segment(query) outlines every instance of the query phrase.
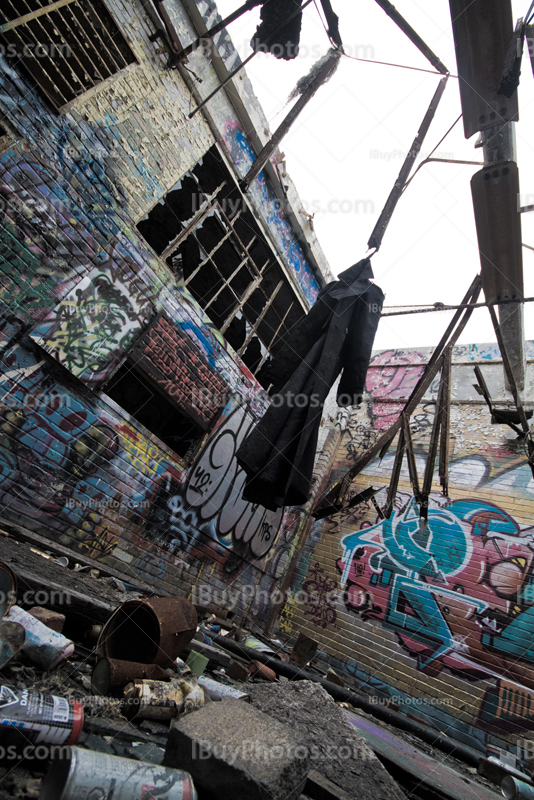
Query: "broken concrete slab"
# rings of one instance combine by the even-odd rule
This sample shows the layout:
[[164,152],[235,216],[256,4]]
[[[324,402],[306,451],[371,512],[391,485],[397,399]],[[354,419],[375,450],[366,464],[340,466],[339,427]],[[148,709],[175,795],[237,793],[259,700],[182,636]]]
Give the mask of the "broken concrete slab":
[[246,704],[234,699],[226,699],[216,703],[212,703],[186,717],[177,719],[171,729],[162,765],[183,769],[190,773],[197,787],[218,797],[230,797],[234,800],[298,800],[306,781],[310,754],[303,736]]
[[305,736],[310,752],[310,769],[314,770],[344,790],[350,798],[361,800],[401,800],[404,794],[362,737],[358,735],[347,721],[343,712],[323,687],[310,681],[295,681],[279,685],[257,684],[248,687],[252,705],[279,722],[288,724],[292,730]]

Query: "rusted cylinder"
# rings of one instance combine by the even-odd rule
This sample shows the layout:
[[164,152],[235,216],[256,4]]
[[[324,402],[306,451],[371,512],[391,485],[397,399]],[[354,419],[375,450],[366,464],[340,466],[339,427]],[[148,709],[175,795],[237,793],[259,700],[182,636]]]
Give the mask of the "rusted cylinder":
[[86,800],[86,798],[113,798],[113,800],[139,800],[150,797],[156,797],[160,800],[197,800],[197,793],[190,775],[184,771],[82,749],[77,747],[70,747],[67,758],[61,758],[53,762],[42,784],[39,800]]
[[258,661],[254,660],[249,663],[249,670],[251,674],[262,679],[275,682],[277,679],[276,673],[271,669]]
[[91,681],[92,691],[97,695],[105,695],[116,690],[122,690],[130,681],[147,679],[161,681],[170,681],[172,676],[157,664],[150,664],[105,658],[99,659],[92,672]]
[[104,657],[142,663],[153,663],[165,667],[172,666],[176,658],[189,643],[195,634],[198,620],[197,613],[194,607],[187,599],[180,597],[165,597],[127,601],[116,609],[103,628],[98,645],[98,649]]

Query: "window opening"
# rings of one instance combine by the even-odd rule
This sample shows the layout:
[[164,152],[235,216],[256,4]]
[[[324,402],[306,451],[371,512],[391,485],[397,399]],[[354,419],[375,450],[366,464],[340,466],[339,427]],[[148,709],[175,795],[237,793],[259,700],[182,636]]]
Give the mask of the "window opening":
[[283,272],[239,190],[214,145],[193,169],[182,178],[136,227],[177,276],[181,279],[215,325],[253,373],[257,373],[271,352],[284,337],[289,337],[293,326],[305,315],[295,291]]
[[157,388],[153,384],[143,371],[128,361],[113,375],[105,389],[106,394],[166,445],[185,460],[191,460],[204,435],[204,431],[180,410]]
[[50,3],[39,0],[3,0],[0,12],[0,41],[4,42],[6,55],[29,74],[41,91],[57,110],[83,93],[137,60],[127,42],[102,0],[60,0]]

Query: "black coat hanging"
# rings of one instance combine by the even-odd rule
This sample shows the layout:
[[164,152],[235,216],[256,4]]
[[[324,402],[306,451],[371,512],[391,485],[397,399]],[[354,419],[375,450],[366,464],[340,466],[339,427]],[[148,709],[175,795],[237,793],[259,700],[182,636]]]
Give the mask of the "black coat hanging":
[[273,510],[285,505],[300,505],[308,501],[323,404],[339,373],[343,370],[337,393],[337,401],[340,406],[356,405],[361,402],[367,370],[384,297],[382,290],[370,280],[373,276],[369,259],[364,259],[340,274],[337,280],[328,284],[320,293],[310,312],[288,336],[270,363],[265,365],[259,377],[264,385],[272,384],[272,405],[242,444],[237,452],[237,461],[249,476],[243,494],[247,500]]

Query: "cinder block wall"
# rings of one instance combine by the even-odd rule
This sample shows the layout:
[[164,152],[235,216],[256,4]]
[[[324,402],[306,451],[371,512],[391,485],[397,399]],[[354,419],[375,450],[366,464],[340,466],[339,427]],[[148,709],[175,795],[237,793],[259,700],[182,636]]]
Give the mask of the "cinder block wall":
[[[291,595],[280,616],[277,633],[290,643],[301,630],[319,642],[322,655],[352,684],[378,701],[426,724],[432,724],[472,746],[504,749],[529,753],[532,745],[524,745],[534,731],[534,482],[522,442],[508,426],[491,424],[489,409],[474,389],[474,365],[479,364],[494,400],[511,402],[504,388],[502,361],[495,345],[456,347],[453,354],[449,497],[442,495],[436,469],[429,508],[428,531],[421,530],[405,459],[394,512],[390,520],[381,520],[371,501],[312,526],[293,576]],[[322,491],[336,481],[396,418],[428,361],[430,350],[381,352],[374,354],[367,380],[367,394],[362,407],[330,427],[324,450],[335,448],[332,470],[322,484]],[[411,419],[420,482],[424,472],[438,388],[437,378]],[[396,439],[382,462],[374,461],[354,481],[354,493],[373,485],[378,505],[384,507],[396,448]],[[532,399],[534,343],[527,342],[528,361],[525,400]]]
[[[148,40],[154,29],[141,5],[118,1],[109,4],[138,61],[75,100],[63,113],[55,113],[28,79],[0,58],[0,106],[8,138],[0,160],[0,517],[71,547],[74,561],[79,553],[116,568],[133,581],[140,577],[165,593],[192,594],[198,602],[216,602],[248,612],[250,621],[268,618],[271,588],[283,576],[292,542],[281,513],[273,514],[242,501],[234,454],[247,429],[266,409],[267,395],[163,261],[157,257],[134,226],[214,144],[214,136],[201,113],[189,122],[190,92],[177,71],[165,70],[166,56],[156,55],[157,44]],[[212,427],[193,463],[184,461],[109,398],[101,386],[105,372],[119,366],[153,318],[162,311],[180,336],[190,364],[207,364],[233,396]],[[264,217],[272,220],[299,270],[297,284],[311,303],[318,286],[283,214],[273,217],[270,206]],[[215,111],[226,132],[226,149],[250,147],[223,93]],[[77,302],[102,304],[101,287],[107,286],[106,314],[76,328],[67,322]],[[60,362],[39,344],[46,340],[47,325],[65,331]],[[180,35],[193,36],[180,2],[167,4]],[[102,371],[92,362],[92,351],[110,356]],[[268,187],[261,188],[267,205],[271,202]],[[213,4],[206,4],[206,12],[213,16]],[[122,320],[114,329],[109,318]],[[214,79],[208,68],[204,77]]]

